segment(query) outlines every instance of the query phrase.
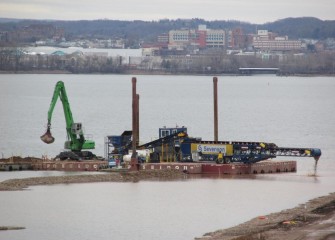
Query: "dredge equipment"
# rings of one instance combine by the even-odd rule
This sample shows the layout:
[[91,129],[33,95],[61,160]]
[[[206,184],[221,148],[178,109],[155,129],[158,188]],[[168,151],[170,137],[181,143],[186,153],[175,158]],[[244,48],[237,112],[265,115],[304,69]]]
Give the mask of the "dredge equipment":
[[63,147],[68,150],[61,153],[55,157],[64,160],[68,159],[77,160],[85,160],[92,159],[96,157],[91,151],[82,151],[85,150],[95,149],[95,141],[85,139],[84,133],[83,132],[82,123],[76,123],[74,122],[68,99],[66,92],[64,82],[60,81],[56,84],[48,113],[48,120],[46,133],[40,137],[42,141],[48,144],[53,143],[55,139],[51,133],[51,122],[53,111],[58,99],[59,98],[62,103],[63,107],[66,125],[67,139]]
[[[201,139],[187,138],[182,141],[180,148],[180,161],[214,161],[218,163],[254,163],[265,160],[275,158],[279,156],[290,157],[313,157],[317,161],[321,155],[321,150],[317,148],[301,148],[279,147],[275,143],[253,142],[222,141],[202,141]],[[223,159],[218,158],[219,153],[223,153]]]
[[[200,138],[189,137],[185,127],[179,128],[166,128],[160,129],[159,139],[138,146],[138,131],[139,127],[138,118],[138,101],[136,97],[136,78],[132,78],[133,88],[133,124],[132,141],[129,134],[126,139],[124,134],[120,136],[108,136],[106,143],[106,155],[108,159],[112,159],[116,155],[118,159],[122,159],[125,155],[129,155],[129,150],[132,149],[131,164],[131,168],[135,169],[138,158],[136,155],[136,150],[146,150],[145,161],[151,163],[176,162],[200,162],[212,164],[212,162],[221,163],[238,163],[241,165],[257,163],[264,160],[271,159],[281,156],[290,157],[313,157],[317,162],[321,155],[321,150],[317,148],[304,148],[278,147],[275,143],[234,141],[218,141],[218,116],[217,77],[213,77],[214,86],[213,90],[214,94],[214,141],[205,141]],[[296,169],[293,165],[290,169]]]
[[[156,140],[143,144],[137,147],[137,150],[142,150],[147,149],[150,155],[147,158],[149,162],[201,162],[232,163],[240,163],[249,164],[279,157],[312,157],[317,161],[321,155],[321,150],[317,148],[304,148],[278,147],[275,143],[255,142],[225,141],[205,141],[200,138],[189,137],[187,133],[187,128],[183,127],[184,128],[160,128],[160,138]],[[114,150],[126,155],[130,147],[130,143],[124,144],[120,143],[114,145]],[[217,157],[220,153],[224,156],[222,159]],[[161,134],[162,132],[164,133],[168,132],[168,134]],[[123,151],[117,151],[121,149]]]

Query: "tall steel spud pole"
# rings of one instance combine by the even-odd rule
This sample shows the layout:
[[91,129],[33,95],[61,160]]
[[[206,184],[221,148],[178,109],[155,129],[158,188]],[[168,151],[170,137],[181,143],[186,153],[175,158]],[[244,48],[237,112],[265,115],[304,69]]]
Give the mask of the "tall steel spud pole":
[[139,109],[140,95],[138,94],[136,94],[136,111],[137,109],[136,116],[136,126],[137,130],[136,134],[137,138],[136,140],[137,146],[139,145],[140,137],[139,124],[140,126],[139,121]]
[[131,163],[130,170],[136,171],[140,169],[139,168],[136,150],[137,144],[138,136],[137,129],[138,131],[137,123],[138,105],[137,100],[138,100],[136,92],[136,84],[137,80],[134,76],[132,79],[132,136],[132,150]]
[[214,141],[218,142],[218,105],[217,88],[217,84],[218,80],[217,77],[213,77],[213,81],[214,101]]

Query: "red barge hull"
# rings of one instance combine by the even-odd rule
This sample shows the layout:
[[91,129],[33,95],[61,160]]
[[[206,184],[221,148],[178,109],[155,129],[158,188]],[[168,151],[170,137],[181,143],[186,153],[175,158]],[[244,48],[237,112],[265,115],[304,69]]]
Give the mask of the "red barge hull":
[[[201,162],[183,163],[176,162],[164,163],[145,163],[141,164],[139,170],[163,170],[172,169],[191,174],[226,174],[230,175],[253,174],[266,174],[288,172],[296,172],[297,166],[296,161],[263,161],[258,163],[250,164],[237,163],[231,164],[221,164]],[[108,161],[85,161],[81,162],[75,161],[64,162],[60,161],[55,162],[51,160],[50,162],[36,163],[32,164],[32,168],[35,170],[72,171],[98,171],[108,167]]]
[[45,161],[47,162],[39,163],[33,163],[32,166],[33,170],[44,170],[65,171],[99,171],[100,169],[107,168],[109,162],[105,161],[81,161],[83,162],[77,161]]
[[161,170],[170,169],[179,170],[186,173],[193,174],[227,174],[231,175],[250,174],[280,173],[283,172],[296,172],[297,166],[296,161],[263,161],[258,163],[250,164],[237,163],[231,164],[202,163],[145,163],[140,166],[140,170]]

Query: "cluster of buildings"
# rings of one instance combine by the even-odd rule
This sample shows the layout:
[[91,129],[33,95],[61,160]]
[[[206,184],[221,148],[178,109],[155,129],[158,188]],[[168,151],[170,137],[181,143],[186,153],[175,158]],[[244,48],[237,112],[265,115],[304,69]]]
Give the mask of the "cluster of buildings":
[[146,51],[146,56],[155,55],[160,55],[167,50],[173,53],[186,51],[192,54],[196,54],[204,50],[215,49],[232,50],[255,51],[265,51],[269,52],[278,51],[282,52],[293,51],[298,52],[306,49],[306,45],[300,40],[289,40],[287,36],[280,36],[267,30],[258,30],[256,34],[245,34],[242,28],[238,28],[230,30],[218,29],[209,29],[204,25],[199,25],[197,29],[188,29],[172,30],[165,34],[158,36],[157,43],[143,44],[142,46]]
[[207,48],[239,48],[245,44],[245,40],[243,36],[243,30],[239,28],[233,30],[213,29],[209,29],[204,25],[199,25],[197,29],[190,29],[172,30],[167,34],[165,38],[161,36],[158,37],[158,42],[168,43],[167,44],[168,49],[183,49],[186,47],[190,47],[202,49]]
[[[75,41],[63,41],[57,44],[58,47],[68,48],[69,47],[73,47],[92,48],[97,48],[124,49],[125,47],[125,40],[121,38],[115,38],[113,39],[91,39],[93,40],[86,39],[82,40],[82,39]],[[36,43],[35,45],[39,46],[43,46],[46,44],[41,43],[41,44]]]
[[6,46],[8,44],[10,45],[18,43],[32,43],[36,46],[52,46],[65,48],[70,47],[95,48],[125,48],[125,40],[121,38],[107,39],[80,39],[76,41],[67,41],[65,37],[65,32],[63,28],[56,27],[51,24],[34,24],[18,28],[12,31],[0,31],[0,45]]
[[[323,51],[325,43],[313,42],[306,40],[291,40],[286,36],[280,36],[276,33],[266,30],[258,30],[256,34],[245,33],[242,28],[226,29],[211,29],[204,25],[199,25],[197,29],[176,29],[157,36],[157,40],[153,43],[145,43],[147,42],[138,43],[138,46],[143,49],[143,56],[185,55],[190,54],[195,55],[204,53],[215,52],[219,50],[225,51],[229,53],[238,51],[241,54],[260,52],[267,53],[283,53],[290,52],[299,53],[304,51],[312,44],[316,51]],[[34,24],[11,31],[0,32],[0,45],[6,46],[6,43],[34,43],[35,46],[52,46],[65,48],[70,47],[95,48],[114,48],[123,49],[129,47],[127,44],[128,39],[120,38],[115,38],[86,39],[82,38],[71,41],[65,40],[65,32],[63,28],[56,27],[51,24]],[[335,43],[331,42],[329,45],[335,47]],[[129,40],[134,42],[134,38]],[[137,46],[135,44],[131,47]]]
[[[258,30],[256,34],[245,34],[242,28],[236,28],[231,30],[219,29],[210,29],[205,25],[199,25],[197,29],[183,29],[171,30],[167,33],[159,35],[156,43],[142,43],[141,47],[145,49],[145,55],[164,55],[164,53],[171,55],[181,53],[182,55],[186,51],[191,54],[197,54],[200,50],[216,48],[230,50],[269,51],[299,51],[305,49],[306,45],[300,40],[289,40],[287,36],[280,36],[267,30]],[[65,40],[65,34],[64,29],[56,27],[51,24],[34,24],[9,32],[0,32],[0,42],[34,42],[36,46],[50,46],[69,47],[98,48],[125,48],[126,39],[119,38],[117,39],[81,39],[77,41],[70,42]]]
[[[329,72],[334,73],[333,53],[335,52],[335,39],[319,40],[291,40],[286,36],[280,36],[276,33],[266,30],[257,30],[255,34],[245,33],[242,28],[228,29],[211,29],[204,25],[200,25],[195,29],[174,29],[158,36],[155,42],[148,43],[137,37],[131,36],[127,39],[119,37],[102,36],[98,39],[92,36],[86,37],[77,36],[70,41],[65,39],[65,31],[50,24],[35,24],[9,32],[0,32],[0,70],[63,70],[78,73],[100,72],[107,73],[122,72],[153,71],[193,73],[238,73],[239,69],[248,68],[270,67],[282,65],[281,70],[286,73],[299,72]],[[34,47],[12,47],[25,44],[30,46],[34,43]]]
[[306,48],[306,47],[305,43],[304,45],[301,40],[290,40],[289,41],[288,36],[276,36],[278,35],[273,33],[266,30],[258,30],[257,35],[253,36],[253,38],[252,45],[255,50],[268,51],[299,51]]

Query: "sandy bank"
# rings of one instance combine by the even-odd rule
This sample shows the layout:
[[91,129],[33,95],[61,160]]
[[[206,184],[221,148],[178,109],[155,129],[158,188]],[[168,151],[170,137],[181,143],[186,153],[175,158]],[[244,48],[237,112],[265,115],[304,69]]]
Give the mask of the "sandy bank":
[[255,240],[263,239],[270,240],[279,240],[283,239],[288,240],[335,240],[335,193],[334,193],[311,200],[305,204],[302,204],[297,207],[268,215],[266,216],[259,216],[249,221],[234,227],[205,234],[203,237],[195,238],[198,240]]
[[42,185],[61,184],[79,183],[100,182],[136,182],[142,180],[164,180],[183,179],[186,175],[177,170],[145,170],[147,171],[131,172],[123,172],[121,173],[115,172],[103,174],[81,175],[63,176],[38,177],[19,179],[12,179],[0,182],[0,191],[9,191],[22,190],[27,188],[30,186]]

